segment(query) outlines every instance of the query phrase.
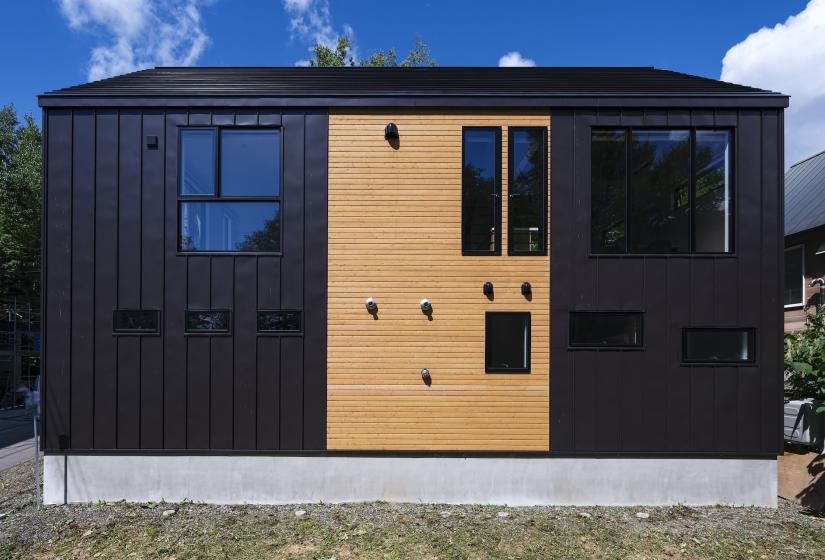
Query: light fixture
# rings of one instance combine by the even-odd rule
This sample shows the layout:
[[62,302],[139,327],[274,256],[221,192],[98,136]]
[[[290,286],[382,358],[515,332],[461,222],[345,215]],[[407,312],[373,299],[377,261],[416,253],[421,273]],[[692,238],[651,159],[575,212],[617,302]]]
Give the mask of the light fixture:
[[368,312],[372,313],[376,312],[378,308],[376,300],[374,298],[370,297],[365,300],[365,306],[368,311]]
[[429,371],[426,367],[421,370],[421,377],[425,384],[429,386],[432,382],[432,379]]
[[532,291],[531,284],[528,282],[524,282],[521,286],[521,294],[525,296],[526,297],[531,295]]
[[431,302],[427,299],[425,298],[420,301],[420,307],[423,313],[428,313],[432,311],[432,306]]
[[393,123],[390,123],[386,125],[384,132],[384,136],[386,140],[391,140],[399,138],[399,133],[397,125]]
[[158,136],[156,135],[146,135],[145,138],[146,147],[152,149],[157,149],[158,147]]
[[494,288],[492,282],[487,281],[483,285],[483,291],[484,295],[491,296],[493,295]]

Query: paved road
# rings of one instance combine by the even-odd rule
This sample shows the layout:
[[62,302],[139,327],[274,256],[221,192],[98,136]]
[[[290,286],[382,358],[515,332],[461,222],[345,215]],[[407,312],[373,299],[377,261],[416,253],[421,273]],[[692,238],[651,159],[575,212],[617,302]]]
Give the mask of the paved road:
[[33,426],[32,411],[21,409],[14,409],[10,410],[0,410],[0,471],[9,468],[34,457]]

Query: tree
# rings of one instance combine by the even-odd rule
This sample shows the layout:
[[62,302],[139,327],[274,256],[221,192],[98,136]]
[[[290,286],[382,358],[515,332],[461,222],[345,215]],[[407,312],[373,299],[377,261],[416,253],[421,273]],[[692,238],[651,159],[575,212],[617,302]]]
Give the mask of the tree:
[[405,58],[399,62],[395,50],[391,48],[386,51],[378,51],[363,59],[356,61],[352,53],[352,42],[347,35],[338,37],[335,48],[330,48],[320,43],[316,43],[312,49],[313,57],[308,64],[312,67],[343,67],[347,66],[376,67],[410,67],[437,66],[437,61],[430,57],[430,49],[420,37],[416,37],[413,47]]
[[41,132],[31,115],[25,115],[22,125],[18,120],[13,107],[9,105],[0,109],[0,295],[24,297],[34,301],[39,297],[40,281],[40,232]]

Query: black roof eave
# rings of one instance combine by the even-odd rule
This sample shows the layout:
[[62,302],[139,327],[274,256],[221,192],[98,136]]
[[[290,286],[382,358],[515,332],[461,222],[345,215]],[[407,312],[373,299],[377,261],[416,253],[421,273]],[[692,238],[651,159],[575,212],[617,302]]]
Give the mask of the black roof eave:
[[282,96],[194,95],[170,95],[160,96],[138,95],[102,95],[51,93],[37,96],[40,107],[191,107],[195,106],[230,107],[415,107],[552,107],[556,108],[575,107],[611,108],[622,107],[713,108],[787,108],[790,96],[770,93],[705,94],[701,93],[651,93],[640,94],[568,93],[560,94],[523,95],[503,94],[406,95],[395,93],[378,93],[366,95],[313,96],[309,95]]

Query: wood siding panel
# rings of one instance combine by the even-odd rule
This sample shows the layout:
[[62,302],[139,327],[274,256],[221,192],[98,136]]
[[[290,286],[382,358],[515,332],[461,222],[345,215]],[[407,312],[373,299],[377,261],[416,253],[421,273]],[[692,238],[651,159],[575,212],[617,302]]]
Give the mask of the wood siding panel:
[[[549,256],[507,257],[507,143],[509,126],[550,126],[547,113],[443,112],[426,110],[398,112],[335,112],[329,116],[329,226],[327,442],[328,449],[394,450],[549,450]],[[463,126],[501,126],[502,134],[502,257],[461,256],[461,150]],[[486,374],[484,368],[484,312],[500,310],[530,310],[532,325],[531,372],[527,374]],[[383,139],[383,128],[389,121],[397,124],[401,133],[398,150]],[[364,309],[364,299],[375,296],[379,306],[376,320]],[[420,311],[419,301],[426,297],[433,303],[432,321]],[[480,290],[486,280],[494,283],[495,297],[490,302]],[[527,280],[532,284],[533,296],[529,301],[520,294],[520,285]],[[429,388],[421,381],[420,370],[428,367],[434,380]]]

